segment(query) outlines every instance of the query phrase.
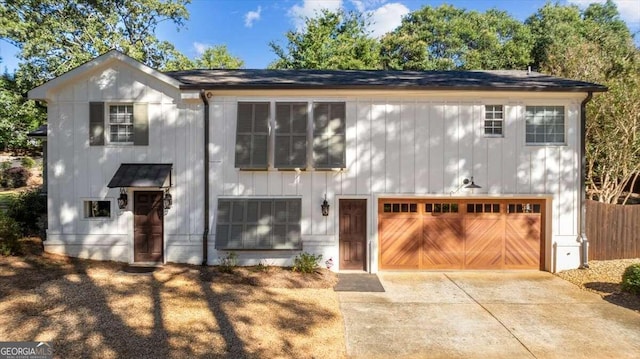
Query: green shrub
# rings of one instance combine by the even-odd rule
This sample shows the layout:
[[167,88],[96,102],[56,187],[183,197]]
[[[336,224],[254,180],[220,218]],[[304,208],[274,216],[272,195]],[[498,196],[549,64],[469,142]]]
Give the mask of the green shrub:
[[25,168],[21,167],[11,167],[3,172],[2,177],[0,180],[0,186],[7,188],[17,188],[26,186],[28,180],[31,176],[31,172]]
[[26,156],[21,159],[21,166],[24,168],[28,169],[32,169],[35,165],[36,164],[35,160],[28,156]]
[[24,236],[28,236],[32,235],[39,236],[44,232],[42,227],[46,224],[47,202],[46,196],[45,196],[36,189],[32,190],[26,191],[14,197],[11,201],[7,211],[7,215],[17,222],[21,229],[21,234]]
[[621,286],[622,290],[632,293],[636,294],[640,294],[640,263],[631,265],[625,269],[625,271],[622,276],[622,281]]
[[228,252],[226,256],[220,259],[220,271],[221,271],[225,273],[231,273],[234,271],[237,266],[237,254],[234,252]]
[[20,244],[18,240],[21,238],[21,230],[19,224],[14,220],[10,217],[0,211],[0,255],[6,256],[20,253]]
[[12,162],[8,160],[4,161],[3,160],[0,164],[0,171],[4,173],[7,170],[12,167]]
[[313,273],[318,267],[318,262],[322,259],[322,255],[315,255],[305,252],[299,254],[299,255],[295,257],[294,262],[293,271],[297,271],[303,273]]

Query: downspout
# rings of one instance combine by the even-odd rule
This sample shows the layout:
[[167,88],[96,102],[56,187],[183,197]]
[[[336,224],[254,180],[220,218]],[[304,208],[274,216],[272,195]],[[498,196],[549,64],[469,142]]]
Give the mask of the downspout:
[[580,185],[580,194],[579,198],[580,202],[580,233],[579,242],[581,243],[582,261],[580,268],[585,269],[589,269],[588,256],[588,239],[586,233],[586,120],[586,106],[593,96],[593,92],[588,92],[587,97],[582,101],[580,110],[581,130],[581,135],[580,162],[581,166]]
[[203,257],[202,266],[206,266],[208,261],[208,237],[210,229],[209,226],[209,103],[204,90],[200,90],[200,96],[204,105],[204,114],[203,118],[204,122],[204,196],[204,227],[202,244],[202,251]]

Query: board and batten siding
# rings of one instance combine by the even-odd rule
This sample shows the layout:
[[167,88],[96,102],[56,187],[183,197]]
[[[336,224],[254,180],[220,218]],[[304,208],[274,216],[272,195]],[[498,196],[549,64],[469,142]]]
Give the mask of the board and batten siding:
[[[85,258],[133,261],[133,188],[129,193],[128,211],[120,211],[117,206],[118,188],[109,189],[105,187],[121,163],[172,163],[173,206],[165,215],[164,253],[166,261],[201,263],[202,257],[201,251],[203,227],[203,106],[201,101],[182,102],[179,90],[122,63],[118,62],[95,70],[78,80],[64,85],[56,91],[48,107],[48,224],[46,250]],[[148,103],[149,131],[149,146],[117,145],[89,146],[89,102],[122,103]],[[83,219],[83,201],[85,200],[111,200],[111,219]]]
[[[323,94],[278,95],[277,91],[256,91],[256,94],[238,95],[214,94],[210,101],[211,138],[210,159],[212,229],[214,229],[217,198],[298,196],[302,201],[302,237],[304,250],[322,253],[325,259],[338,257],[338,198],[367,198],[370,267],[372,271],[377,270],[377,198],[387,196],[448,196],[458,188],[464,178],[472,177],[483,188],[473,191],[461,189],[453,196],[552,196],[551,238],[547,238],[547,251],[562,250],[562,257],[549,270],[577,267],[579,263],[578,228],[578,178],[579,104],[584,96],[580,94],[505,93],[488,95],[481,92],[464,92],[445,94],[433,92],[418,96],[391,95],[366,97],[348,94],[342,97]],[[310,170],[304,171],[245,171],[234,168],[234,157],[237,105],[239,101],[272,103],[272,116],[275,102],[346,101],[346,169],[339,171]],[[565,105],[566,146],[533,146],[525,144],[525,110],[527,105]],[[485,104],[504,105],[504,137],[484,137],[484,109]],[[278,259],[290,258],[291,254],[274,252],[241,252],[248,263],[271,258],[275,264]],[[210,263],[216,263],[215,229],[210,236]],[[322,217],[320,206],[326,194],[332,210],[328,217]],[[270,164],[274,153],[270,148]]]

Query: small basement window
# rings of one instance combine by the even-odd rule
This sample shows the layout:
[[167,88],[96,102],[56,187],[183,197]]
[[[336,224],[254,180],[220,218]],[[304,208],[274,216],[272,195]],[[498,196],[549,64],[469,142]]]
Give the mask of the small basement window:
[[105,200],[85,200],[84,203],[84,218],[111,218],[111,201]]

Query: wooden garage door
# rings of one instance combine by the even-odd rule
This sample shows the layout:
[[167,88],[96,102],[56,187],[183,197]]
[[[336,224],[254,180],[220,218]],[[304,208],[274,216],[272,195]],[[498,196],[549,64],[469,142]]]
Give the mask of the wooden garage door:
[[379,255],[381,269],[543,269],[544,242],[542,237],[544,200],[470,200],[431,200],[425,199],[413,200],[385,199],[379,201]]

